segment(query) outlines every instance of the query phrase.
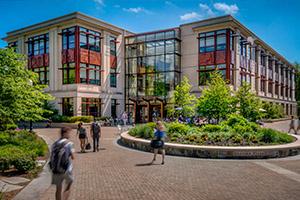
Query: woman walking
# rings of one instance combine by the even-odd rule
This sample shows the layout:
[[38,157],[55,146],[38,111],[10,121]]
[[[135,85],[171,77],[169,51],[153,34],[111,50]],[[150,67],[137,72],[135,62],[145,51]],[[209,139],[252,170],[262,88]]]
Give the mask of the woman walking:
[[156,130],[154,134],[154,138],[151,142],[151,147],[154,148],[154,156],[152,161],[151,164],[153,164],[156,159],[156,156],[159,150],[161,150],[162,154],[162,165],[164,164],[165,152],[164,145],[164,141],[166,136],[163,123],[161,121],[157,121],[156,126]]
[[81,151],[82,153],[85,152],[85,148],[87,136],[87,132],[85,128],[84,129],[83,124],[81,121],[78,125],[77,133],[79,136]]

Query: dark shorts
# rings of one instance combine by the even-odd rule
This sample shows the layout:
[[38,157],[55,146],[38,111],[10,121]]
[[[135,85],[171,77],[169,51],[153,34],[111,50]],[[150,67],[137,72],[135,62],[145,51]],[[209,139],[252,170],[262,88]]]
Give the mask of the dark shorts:
[[84,134],[79,134],[79,139],[85,139],[86,137],[86,135]]
[[72,183],[74,180],[74,178],[72,172],[67,171],[66,173],[62,174],[52,174],[52,184],[59,186],[61,186],[64,181],[65,181],[65,182],[67,185]]
[[164,141],[160,140],[152,140],[150,144],[152,148],[157,149],[163,149],[164,147]]

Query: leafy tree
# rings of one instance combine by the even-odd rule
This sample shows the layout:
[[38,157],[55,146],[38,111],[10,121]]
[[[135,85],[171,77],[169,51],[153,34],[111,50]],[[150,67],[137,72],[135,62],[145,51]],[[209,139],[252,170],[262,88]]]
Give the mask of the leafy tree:
[[230,88],[223,79],[221,74],[218,72],[214,72],[211,74],[211,78],[209,82],[208,80],[208,85],[203,91],[201,96],[198,100],[197,109],[199,115],[205,117],[209,119],[216,119],[219,123],[220,119],[225,119],[227,115],[231,114],[231,113],[235,112],[236,104],[236,100],[231,94],[231,90]]
[[43,108],[44,102],[45,102],[51,99],[50,95],[44,93],[43,90],[45,87],[44,85],[40,85],[38,79],[37,74],[25,69],[26,63],[25,57],[21,55],[16,53],[11,49],[0,49],[0,129],[7,129],[10,125],[14,126],[17,121],[35,121],[43,119],[42,115],[46,112]]
[[263,118],[269,119],[273,119],[282,118],[284,115],[283,107],[279,105],[269,102],[263,102],[262,107],[265,111],[263,114]]
[[237,101],[239,105],[238,109],[241,115],[245,118],[251,121],[256,121],[256,120],[261,118],[261,113],[260,109],[262,108],[262,103],[260,99],[251,91],[251,85],[246,83],[243,83],[241,87],[238,90],[235,95]]
[[191,90],[192,86],[189,83],[189,81],[187,77],[183,77],[183,79],[180,84],[176,86],[173,97],[170,98],[169,103],[169,107],[167,107],[167,110],[168,116],[173,116],[177,117],[181,115],[184,117],[191,117],[195,115],[195,105],[196,99],[195,95],[191,94]]
[[294,65],[297,71],[296,70],[295,79],[295,96],[297,103],[297,110],[299,115],[300,113],[300,65],[299,63],[295,63],[295,65]]

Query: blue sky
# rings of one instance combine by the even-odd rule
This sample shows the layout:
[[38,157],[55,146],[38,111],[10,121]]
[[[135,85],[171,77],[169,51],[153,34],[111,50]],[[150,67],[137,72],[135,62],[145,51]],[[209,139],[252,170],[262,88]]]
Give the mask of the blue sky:
[[[141,32],[174,27],[184,23],[227,14],[231,14],[287,59],[291,62],[300,61],[300,0],[196,0],[132,0],[128,1],[122,0],[0,0],[0,37],[3,38],[7,32],[13,30],[72,12],[77,11],[96,17],[113,24],[134,32]],[[5,42],[1,41],[0,47],[6,46]]]

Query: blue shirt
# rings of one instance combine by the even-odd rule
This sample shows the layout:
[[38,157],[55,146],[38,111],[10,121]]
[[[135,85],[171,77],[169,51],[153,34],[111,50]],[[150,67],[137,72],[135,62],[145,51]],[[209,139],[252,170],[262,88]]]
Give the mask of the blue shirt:
[[164,131],[159,131],[158,129],[154,134],[155,138],[159,139],[163,139],[166,135]]

